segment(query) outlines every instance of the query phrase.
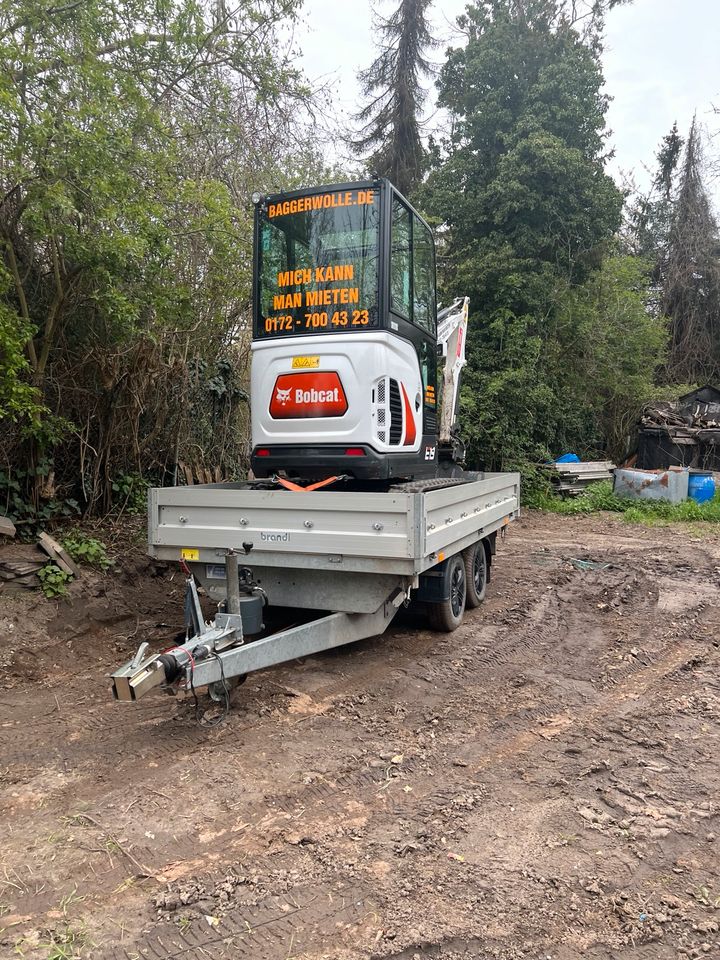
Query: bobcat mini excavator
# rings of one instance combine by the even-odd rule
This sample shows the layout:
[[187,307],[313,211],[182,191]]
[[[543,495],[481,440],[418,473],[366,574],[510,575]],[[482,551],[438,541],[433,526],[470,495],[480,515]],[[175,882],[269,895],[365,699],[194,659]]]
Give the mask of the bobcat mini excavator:
[[[256,478],[282,477],[306,485],[339,478],[357,489],[382,489],[391,481],[461,477],[464,448],[454,432],[461,371],[464,364],[469,300],[461,298],[437,314],[434,238],[428,225],[387,179],[329,186],[266,197],[255,196],[254,333],[252,351],[252,468]],[[438,388],[438,356],[445,358],[443,381]]]
[[[519,512],[519,475],[470,473],[462,469],[463,448],[454,431],[468,317],[467,297],[437,312],[434,242],[428,225],[387,180],[378,179],[255,198],[254,321],[252,352],[252,480],[149,490],[149,554],[162,560],[180,561],[186,576],[186,639],[161,653],[149,654],[147,642],[112,677],[115,698],[133,702],[159,686],[168,693],[195,696],[201,688],[229,709],[229,690],[250,672],[382,633],[402,606],[412,600],[426,607],[430,623],[438,630],[455,630],[466,608],[477,606],[484,596],[497,535]],[[206,623],[199,599],[198,582],[219,608],[214,620]],[[291,626],[272,626],[289,611]],[[438,358],[445,357],[442,382],[438,384]]]

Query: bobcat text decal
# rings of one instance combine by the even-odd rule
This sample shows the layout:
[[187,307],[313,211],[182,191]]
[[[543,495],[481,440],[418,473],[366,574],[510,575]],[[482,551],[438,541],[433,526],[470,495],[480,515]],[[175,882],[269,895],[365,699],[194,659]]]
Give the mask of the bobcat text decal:
[[334,372],[312,372],[280,375],[277,379],[274,386],[269,408],[270,415],[275,419],[290,419],[332,417],[339,417],[344,415],[348,408],[347,400],[338,374]]

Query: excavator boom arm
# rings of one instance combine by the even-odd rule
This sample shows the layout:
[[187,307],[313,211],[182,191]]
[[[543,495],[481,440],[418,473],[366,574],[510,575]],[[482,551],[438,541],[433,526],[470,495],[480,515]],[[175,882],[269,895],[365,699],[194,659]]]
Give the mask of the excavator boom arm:
[[450,443],[452,432],[456,422],[461,374],[462,368],[466,365],[465,348],[469,306],[469,297],[456,298],[452,304],[439,312],[437,328],[437,343],[441,346],[445,360],[443,379],[443,388],[440,413],[439,443]]

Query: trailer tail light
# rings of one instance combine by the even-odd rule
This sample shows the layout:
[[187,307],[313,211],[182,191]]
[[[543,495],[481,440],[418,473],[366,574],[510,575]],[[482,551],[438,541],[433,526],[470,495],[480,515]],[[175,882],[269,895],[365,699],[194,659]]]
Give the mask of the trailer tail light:
[[268,448],[259,448],[255,450],[255,456],[260,457],[268,457],[272,454]]
[[345,456],[354,457],[358,457],[365,456],[366,452],[364,448],[360,447],[351,447],[345,449]]

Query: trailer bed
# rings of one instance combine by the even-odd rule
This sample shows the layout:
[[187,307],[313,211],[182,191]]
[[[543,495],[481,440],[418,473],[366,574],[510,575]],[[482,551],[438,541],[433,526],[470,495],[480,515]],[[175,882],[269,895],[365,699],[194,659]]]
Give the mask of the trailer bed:
[[241,550],[251,544],[249,564],[255,569],[300,569],[400,575],[412,578],[438,563],[439,555],[456,553],[468,544],[495,531],[518,515],[520,478],[518,473],[487,473],[470,482],[422,492],[357,493],[324,491],[304,492],[254,489],[243,482],[154,489],[149,494],[149,553],[159,559],[188,561],[212,566],[222,564],[228,549]]
[[[465,570],[484,584],[497,532],[519,514],[519,474],[485,474],[446,486],[375,493],[267,490],[240,483],[216,484],[151,490],[149,498],[149,553],[158,558],[183,561],[187,566],[186,618],[190,628],[186,640],[165,653],[147,656],[147,643],[141,645],[134,658],[112,674],[114,697],[133,702],[161,684],[171,692],[195,692],[205,686],[213,697],[224,699],[228,709],[231,683],[250,672],[384,632],[401,606],[416,598],[442,613],[438,629],[455,629],[463,617],[466,589]],[[315,618],[268,634],[261,615],[266,603],[273,607],[315,611]],[[212,623],[205,622],[198,597],[196,578],[212,598],[224,603]],[[238,553],[245,555],[244,596],[240,596]],[[461,604],[451,617],[447,612],[457,600]]]

